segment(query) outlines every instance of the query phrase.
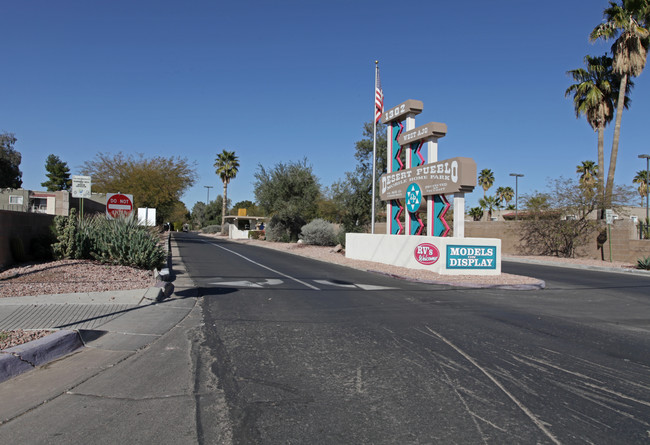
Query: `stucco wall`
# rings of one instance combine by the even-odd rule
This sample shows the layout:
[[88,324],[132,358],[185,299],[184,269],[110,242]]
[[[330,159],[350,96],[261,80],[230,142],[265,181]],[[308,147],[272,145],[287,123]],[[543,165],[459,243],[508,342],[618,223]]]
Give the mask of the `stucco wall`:
[[[631,220],[615,220],[611,227],[611,246],[612,260],[628,262],[635,264],[638,259],[644,256],[650,256],[650,240],[637,240],[636,227]],[[500,238],[502,242],[502,251],[503,255],[514,254],[525,254],[524,249],[520,241],[521,221],[479,221],[479,222],[465,222],[465,237],[474,237]],[[601,252],[597,245],[596,238],[599,232],[595,231],[590,237],[593,241],[577,250],[577,256],[597,259],[601,259]],[[605,245],[603,254],[606,260],[609,260],[609,240]]]
[[29,252],[31,242],[33,238],[47,232],[53,223],[54,215],[35,213],[17,212],[4,210],[0,210],[0,269],[5,268],[14,262],[10,247],[10,238],[21,238],[26,253]]
[[[486,238],[497,238],[502,240],[501,251],[503,255],[525,254],[525,250],[521,244],[521,221],[465,221],[465,237]],[[628,219],[615,220],[611,228],[612,261],[622,261],[636,264],[637,259],[650,255],[650,240],[638,240],[635,223]],[[594,232],[591,236],[592,241],[577,250],[577,256],[596,259],[601,259],[601,252],[598,248],[596,240],[598,232]],[[375,228],[375,233],[384,234],[386,230],[386,223],[376,223]],[[609,241],[605,246],[603,253],[605,260],[609,260]]]

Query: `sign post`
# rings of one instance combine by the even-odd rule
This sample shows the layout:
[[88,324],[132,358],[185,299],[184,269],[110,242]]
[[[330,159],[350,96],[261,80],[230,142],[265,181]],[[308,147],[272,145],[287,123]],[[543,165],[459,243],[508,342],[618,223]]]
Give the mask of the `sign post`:
[[606,221],[608,229],[608,233],[609,255],[609,261],[612,262],[612,256],[611,235],[611,225],[613,222],[613,213],[612,209],[606,209],[605,212]]
[[107,193],[106,210],[107,219],[113,219],[121,217],[126,217],[130,216],[133,210],[133,195],[114,193]]
[[83,210],[84,198],[89,198],[91,195],[91,187],[92,181],[90,176],[82,176],[74,175],[71,177],[72,181],[72,198],[81,198],[80,209],[80,218],[83,219]]

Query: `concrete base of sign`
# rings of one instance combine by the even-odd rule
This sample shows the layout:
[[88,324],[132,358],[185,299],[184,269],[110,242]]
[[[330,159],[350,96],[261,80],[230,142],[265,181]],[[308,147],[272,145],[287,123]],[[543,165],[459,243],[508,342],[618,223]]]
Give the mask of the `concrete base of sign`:
[[231,224],[230,223],[228,227],[229,233],[229,238],[232,239],[248,239],[249,237],[249,231],[247,230],[239,230],[235,225]]
[[414,269],[422,269],[445,275],[501,275],[501,240],[485,238],[465,238],[370,234],[348,233],[346,237],[346,258],[371,261]]

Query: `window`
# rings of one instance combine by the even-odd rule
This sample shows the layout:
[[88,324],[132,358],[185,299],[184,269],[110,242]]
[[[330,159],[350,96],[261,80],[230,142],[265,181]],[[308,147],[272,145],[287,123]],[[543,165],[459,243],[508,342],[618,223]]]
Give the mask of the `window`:
[[10,195],[9,198],[9,204],[16,205],[23,205],[23,196],[21,195]]

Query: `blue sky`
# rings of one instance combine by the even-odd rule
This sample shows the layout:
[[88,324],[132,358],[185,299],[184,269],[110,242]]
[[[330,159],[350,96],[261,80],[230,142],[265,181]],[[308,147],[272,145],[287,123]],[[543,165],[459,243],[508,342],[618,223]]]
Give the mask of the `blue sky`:
[[[99,152],[181,156],[197,164],[196,185],[182,197],[188,209],[207,198],[207,185],[212,199],[223,190],[212,164],[222,149],[234,150],[240,158],[241,170],[228,189],[233,202],[254,198],[253,183],[257,167],[306,158],[325,187],[354,169],[354,142],[362,138],[361,125],[373,117],[374,60],[379,60],[386,108],[408,99],[422,100],[425,109],[416,119],[416,126],[432,121],[447,123],[448,135],[439,141],[439,159],[467,156],[476,160],[478,169],[491,168],[495,174],[495,186],[515,186],[512,171],[526,175],[519,180],[520,195],[546,189],[547,178],[574,177],[576,165],[585,159],[596,160],[596,136],[584,119],[576,120],[571,102],[563,93],[572,82],[565,71],[583,66],[584,55],[604,55],[611,43],[590,44],[588,34],[601,20],[607,0],[477,1],[271,1],[26,1],[1,3],[3,19],[0,48],[4,61],[0,74],[0,132],[14,132],[18,140],[16,148],[22,155],[23,187],[38,190],[45,179],[45,160],[52,152],[68,163],[73,175]],[[636,81],[631,108],[624,113],[615,182],[630,185],[635,172],[646,167],[636,155],[650,152],[646,134],[650,112],[650,80],[645,72]],[[467,207],[475,206],[483,191],[479,187],[467,197]],[[606,130],[606,159],[608,163],[614,125]]]

